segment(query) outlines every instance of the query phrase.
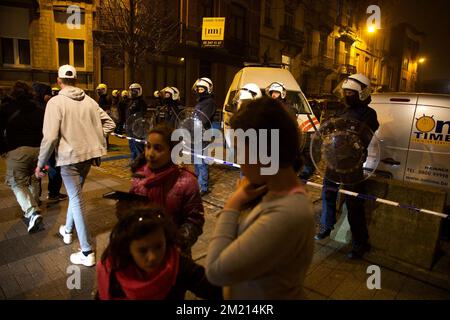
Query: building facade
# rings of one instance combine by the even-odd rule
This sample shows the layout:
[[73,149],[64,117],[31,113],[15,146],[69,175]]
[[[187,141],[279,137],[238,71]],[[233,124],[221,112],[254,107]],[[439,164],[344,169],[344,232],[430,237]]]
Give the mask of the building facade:
[[[210,77],[214,84],[214,94],[220,108],[226,96],[228,86],[231,82],[234,75],[245,61],[258,61],[259,47],[259,27],[260,1],[255,0],[245,1],[234,1],[224,0],[220,1],[206,0],[175,0],[165,2],[172,13],[176,12],[179,25],[179,30],[176,40],[171,48],[159,56],[153,56],[148,58],[146,63],[131,82],[139,82],[143,87],[145,97],[150,101],[155,90],[159,90],[167,86],[176,86],[180,91],[182,99],[186,105],[191,106],[195,105],[195,98],[191,89],[196,79],[200,77]],[[94,56],[96,61],[95,82],[103,82],[109,84],[110,89],[119,88],[126,88],[129,84],[126,79],[124,66],[116,65],[106,60],[101,48],[96,47]],[[223,46],[219,48],[203,48],[201,38],[203,17],[225,17],[225,37]],[[99,22],[96,32],[102,32]]]
[[[79,86],[91,94],[98,83],[105,82],[110,90],[127,88],[131,82],[140,82],[144,89],[144,96],[151,99],[154,91],[167,86],[175,86],[180,89],[184,104],[195,105],[195,98],[191,89],[193,83],[198,77],[205,76],[213,80],[218,107],[222,106],[229,86],[236,72],[247,62],[283,63],[293,74],[307,96],[328,95],[342,79],[352,73],[361,72],[369,77],[374,88],[379,90],[402,91],[415,91],[418,74],[418,54],[423,35],[411,26],[396,24],[389,9],[396,1],[335,0],[167,0],[165,6],[178,25],[175,40],[170,49],[157,56],[146,57],[144,65],[133,79],[127,79],[125,66],[117,60],[109,58],[108,49],[97,44],[95,35],[105,33],[98,10],[109,0],[76,1],[24,0],[13,1],[0,0],[0,88],[10,88],[17,79],[31,83],[37,81],[55,85],[58,67],[63,64],[73,64],[78,70]],[[225,40],[221,48],[202,48],[202,17],[225,17]],[[377,4],[381,9],[381,28],[373,33],[367,32],[367,6]],[[77,12],[67,9],[76,5]]]
[[[93,49],[92,32],[93,10],[92,1],[52,1],[48,0],[32,1],[21,0],[19,1],[0,1],[0,34],[1,42],[0,87],[10,88],[15,81],[22,80],[29,83],[36,82],[42,82],[51,85],[55,85],[59,66],[65,64],[72,64],[77,68],[79,86],[89,92],[93,92]],[[71,10],[67,11],[70,6],[76,6]]]
[[[376,90],[400,90],[397,79],[400,73],[399,69],[403,60],[400,56],[411,56],[412,50],[407,48],[419,45],[416,32],[395,29],[395,20],[390,14],[395,1],[333,0],[263,0],[262,4],[261,21],[261,35],[260,56],[262,61],[288,64],[289,68],[307,96],[318,96],[330,94],[339,82],[348,75],[361,72],[367,76]],[[371,13],[367,13],[367,8],[374,4],[380,6],[380,29],[368,30]],[[413,70],[414,66],[410,65],[407,73],[403,72],[403,76],[408,79],[404,90],[413,90],[416,77]],[[394,30],[395,37],[391,42],[391,34]],[[413,41],[404,39],[413,37]]]

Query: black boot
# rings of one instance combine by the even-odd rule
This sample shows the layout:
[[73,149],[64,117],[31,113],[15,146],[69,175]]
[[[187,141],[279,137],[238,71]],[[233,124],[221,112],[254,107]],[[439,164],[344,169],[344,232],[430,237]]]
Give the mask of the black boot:
[[347,255],[348,258],[351,259],[361,259],[366,252],[370,251],[371,247],[368,243],[364,243],[366,244],[354,244],[352,245],[352,249]]

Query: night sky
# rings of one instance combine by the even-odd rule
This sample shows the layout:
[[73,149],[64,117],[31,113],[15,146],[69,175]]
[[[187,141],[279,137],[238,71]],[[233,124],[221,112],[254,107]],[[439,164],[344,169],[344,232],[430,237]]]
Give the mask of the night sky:
[[[397,0],[396,3],[393,17],[398,17],[393,20],[399,23],[406,22],[414,26],[417,30],[426,34],[424,42],[421,46],[420,51],[420,56],[425,56],[427,60],[424,64],[420,66],[419,72],[424,71],[419,76],[421,80],[446,79],[450,79],[450,0]],[[383,10],[381,7],[381,12],[383,15]]]

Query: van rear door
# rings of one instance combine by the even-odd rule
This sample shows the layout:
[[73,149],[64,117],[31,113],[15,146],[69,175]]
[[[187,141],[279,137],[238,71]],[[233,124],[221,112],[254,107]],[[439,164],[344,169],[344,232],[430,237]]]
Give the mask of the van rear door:
[[[370,106],[377,112],[377,116],[380,126],[376,133],[376,135],[380,141],[380,161],[376,171],[380,174],[398,180],[403,181],[406,167],[408,151],[410,140],[410,135],[416,108],[417,96],[411,95],[373,94]],[[373,148],[373,142],[369,148]]]
[[410,148],[407,160],[406,168],[405,181],[413,182],[447,188],[449,187],[450,155],[450,96],[436,95],[424,95],[419,96],[418,102],[413,122],[410,140]]

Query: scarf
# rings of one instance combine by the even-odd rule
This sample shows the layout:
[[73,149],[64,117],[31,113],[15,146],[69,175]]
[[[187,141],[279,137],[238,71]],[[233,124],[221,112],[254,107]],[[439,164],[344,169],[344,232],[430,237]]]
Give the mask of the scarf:
[[155,171],[153,171],[146,165],[144,165],[143,172],[145,177],[138,183],[144,186],[146,190],[146,194],[150,200],[154,202],[163,207],[165,207],[166,195],[179,176],[179,170],[178,166],[173,164],[163,169]]
[[[168,249],[167,256],[160,268],[151,274],[144,274],[134,263],[123,270],[114,272],[114,275],[111,275],[111,264],[109,258],[106,263],[106,267],[100,262],[97,267],[99,294],[100,299],[105,300],[119,299],[134,300],[164,300],[175,285],[178,274],[180,253],[175,247]],[[111,276],[115,276],[117,281],[125,296],[123,297],[112,297],[110,293]]]

